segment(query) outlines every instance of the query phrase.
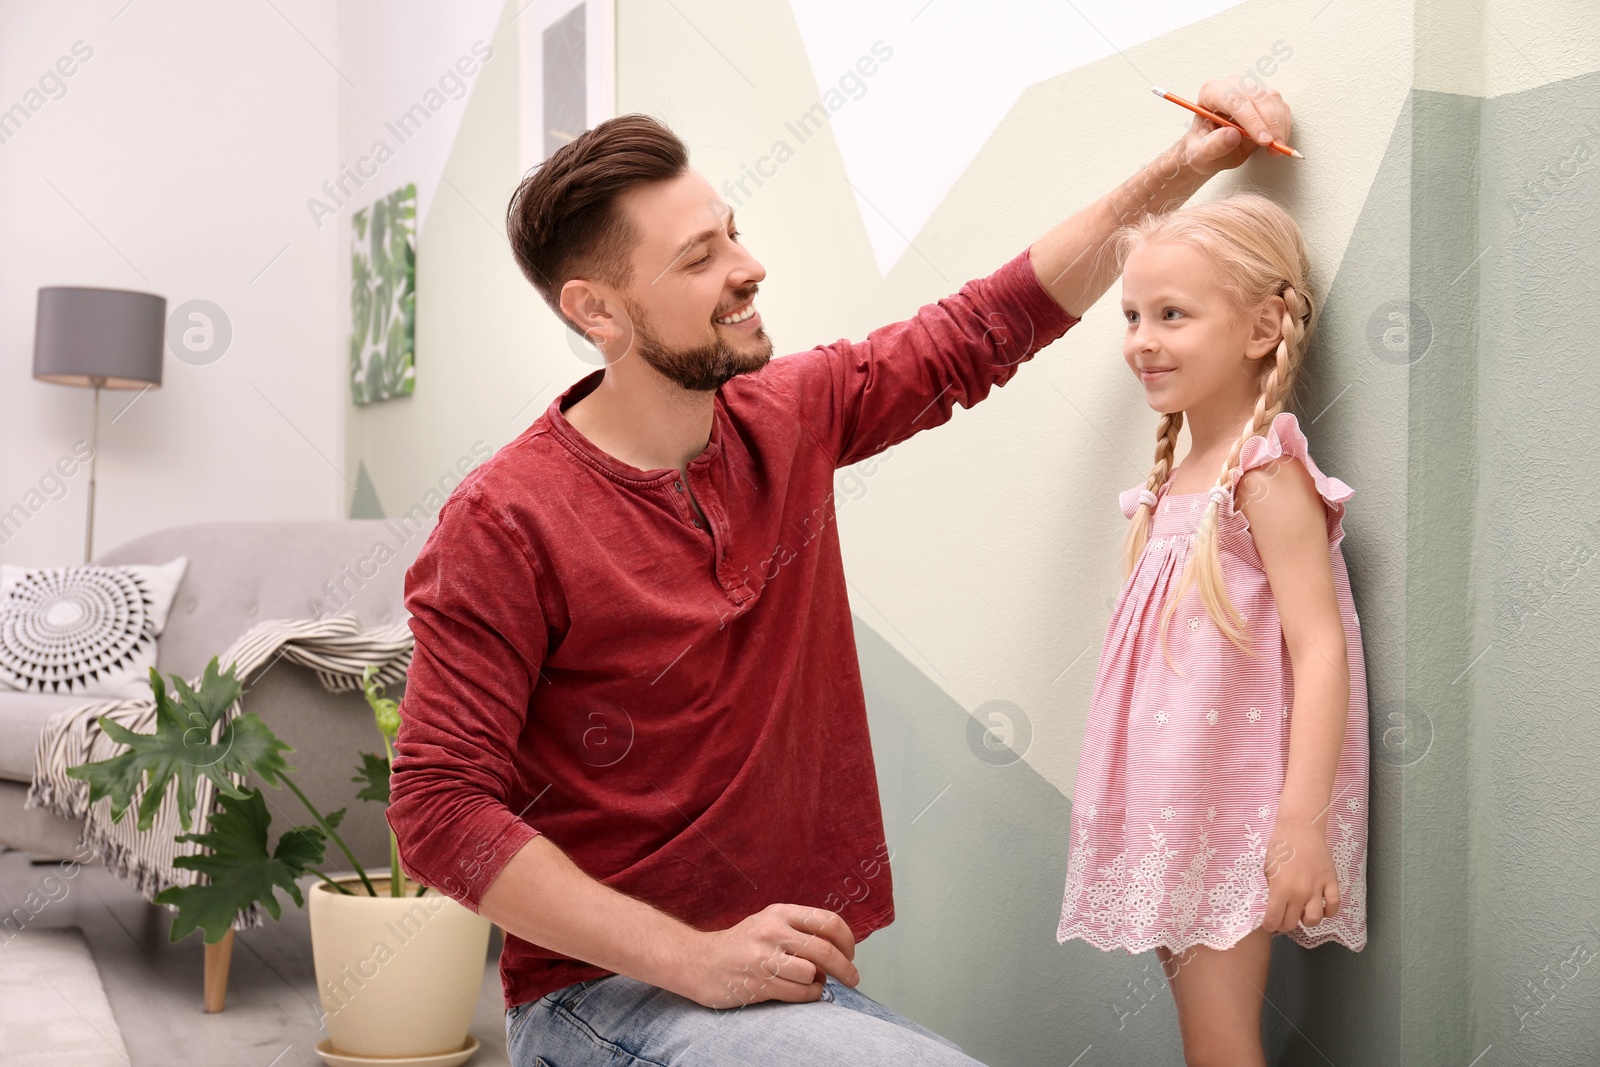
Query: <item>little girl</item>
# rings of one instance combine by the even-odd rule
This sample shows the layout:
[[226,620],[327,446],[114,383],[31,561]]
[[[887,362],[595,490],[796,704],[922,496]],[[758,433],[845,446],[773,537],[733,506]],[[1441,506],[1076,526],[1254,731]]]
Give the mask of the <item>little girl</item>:
[[[1361,642],[1340,542],[1348,485],[1319,471],[1289,402],[1315,322],[1303,238],[1290,215],[1261,195],[1241,194],[1124,226],[1116,244],[1123,271],[1124,355],[1159,419],[1154,466],[1145,482],[1121,494],[1122,513],[1131,520],[1123,560],[1126,577],[1104,644],[1075,786],[1065,894],[1057,941],[1078,937],[1104,950],[1157,951],[1174,996],[1187,1064],[1264,1065],[1260,1020],[1273,933],[1284,933],[1307,948],[1332,940],[1359,952],[1366,941],[1367,701]],[[1181,464],[1173,466],[1180,430],[1187,423],[1192,443]]]

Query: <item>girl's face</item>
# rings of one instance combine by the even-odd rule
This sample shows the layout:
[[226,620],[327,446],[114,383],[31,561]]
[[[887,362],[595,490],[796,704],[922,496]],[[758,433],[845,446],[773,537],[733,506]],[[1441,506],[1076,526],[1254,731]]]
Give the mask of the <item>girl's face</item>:
[[1226,412],[1253,404],[1260,394],[1261,358],[1276,349],[1281,320],[1273,319],[1270,304],[1282,305],[1281,300],[1269,301],[1269,307],[1254,319],[1239,312],[1230,294],[1215,283],[1207,256],[1185,243],[1166,241],[1143,244],[1130,253],[1124,267],[1121,305],[1127,326],[1124,342],[1124,358],[1143,385],[1150,408],[1165,414],[1218,405]]

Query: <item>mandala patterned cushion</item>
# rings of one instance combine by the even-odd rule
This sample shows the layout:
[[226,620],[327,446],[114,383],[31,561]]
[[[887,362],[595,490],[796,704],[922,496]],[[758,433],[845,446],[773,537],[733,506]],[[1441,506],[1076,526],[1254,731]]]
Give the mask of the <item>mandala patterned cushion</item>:
[[0,564],[0,686],[32,692],[95,697],[135,698],[150,695],[148,672],[157,659],[157,643],[188,562],[184,556],[164,565],[90,566],[27,568]]

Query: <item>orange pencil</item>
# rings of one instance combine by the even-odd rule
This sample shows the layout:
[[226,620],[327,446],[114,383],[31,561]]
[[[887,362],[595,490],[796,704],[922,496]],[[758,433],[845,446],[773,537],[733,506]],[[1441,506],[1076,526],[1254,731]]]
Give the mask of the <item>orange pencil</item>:
[[[1231,126],[1239,131],[1243,140],[1251,140],[1249,133],[1237,123],[1170,93],[1157,86],[1150,89],[1154,94],[1181,106],[1206,119],[1219,125]],[[1286,156],[1301,159],[1305,158],[1302,154],[1285,144],[1275,139],[1264,145],[1258,145]]]

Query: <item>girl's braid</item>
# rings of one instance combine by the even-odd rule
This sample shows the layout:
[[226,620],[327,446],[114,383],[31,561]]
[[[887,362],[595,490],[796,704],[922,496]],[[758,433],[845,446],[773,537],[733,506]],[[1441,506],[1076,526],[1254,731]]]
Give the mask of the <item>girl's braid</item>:
[[1225,637],[1243,651],[1250,650],[1247,622],[1224,593],[1219,547],[1217,541],[1221,500],[1233,482],[1245,442],[1265,432],[1277,414],[1282,413],[1287,399],[1282,383],[1290,377],[1291,362],[1299,360],[1306,325],[1311,315],[1310,301],[1286,283],[1280,291],[1285,303],[1281,338],[1249,422],[1233,444],[1210,494],[1210,500],[1196,532],[1194,551],[1160,618],[1164,655],[1166,628],[1189,587],[1198,583],[1203,603]]
[[[1163,415],[1158,425],[1155,459],[1143,489],[1153,498],[1170,475],[1180,432],[1184,423],[1184,414],[1180,411]],[[1153,507],[1147,498],[1139,504],[1125,541],[1124,556],[1124,578],[1131,573],[1143,551],[1147,540]]]

